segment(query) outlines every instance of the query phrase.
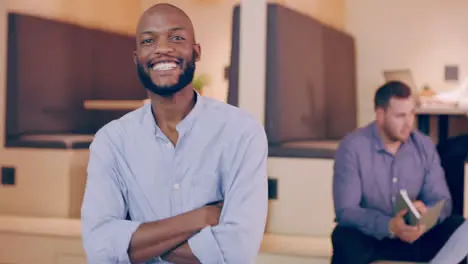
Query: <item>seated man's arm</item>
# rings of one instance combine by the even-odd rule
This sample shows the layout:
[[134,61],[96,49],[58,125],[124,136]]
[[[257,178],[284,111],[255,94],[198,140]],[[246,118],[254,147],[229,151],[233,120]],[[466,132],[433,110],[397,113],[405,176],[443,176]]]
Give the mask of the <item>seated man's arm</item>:
[[383,239],[389,235],[389,224],[391,217],[383,214],[379,211],[371,209],[363,208],[360,205],[363,193],[361,186],[366,183],[362,183],[359,171],[359,166],[357,153],[350,140],[343,140],[340,144],[335,157],[333,181],[333,192],[335,211],[338,224],[342,226],[353,227],[368,235],[372,236],[378,239]]
[[166,259],[178,264],[188,264],[193,257],[205,264],[224,264],[231,263],[254,264],[256,259],[264,233],[267,215],[268,197],[267,166],[268,146],[264,129],[259,124],[249,131],[236,146],[232,146],[235,150],[235,154],[228,160],[230,168],[227,172],[230,179],[226,186],[224,205],[218,226],[206,227],[199,233],[190,238],[187,243],[173,251]]
[[82,232],[83,244],[89,263],[117,263],[142,262],[161,255],[175,247],[193,235],[204,227],[204,210],[197,210],[171,218],[149,223],[125,220],[128,211],[128,207],[124,199],[125,188],[120,179],[115,163],[113,146],[105,132],[98,132],[90,148],[90,157],[88,167],[88,175],[82,209]]
[[437,203],[442,200],[446,200],[440,216],[440,221],[444,220],[451,214],[452,210],[452,199],[447,184],[444,171],[440,163],[440,159],[436,149],[432,142],[428,142],[427,145],[428,152],[427,154],[428,158],[427,163],[425,167],[425,175],[421,193],[420,194],[420,200],[428,207],[434,206]]

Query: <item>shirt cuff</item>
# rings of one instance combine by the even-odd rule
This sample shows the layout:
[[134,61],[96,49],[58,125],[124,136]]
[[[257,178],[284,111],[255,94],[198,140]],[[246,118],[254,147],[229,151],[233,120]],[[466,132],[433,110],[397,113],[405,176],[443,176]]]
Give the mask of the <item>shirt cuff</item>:
[[130,245],[131,239],[133,235],[141,224],[140,222],[132,221],[121,220],[117,220],[113,228],[117,235],[117,237],[114,241],[115,250],[114,255],[117,259],[117,263],[130,263],[130,260],[129,256],[128,251]]
[[389,225],[392,218],[388,216],[382,216],[377,219],[378,223],[375,237],[379,240],[381,240],[388,237],[391,237],[391,234]]
[[201,263],[208,264],[223,264],[224,262],[222,254],[218,244],[214,236],[213,232],[212,227],[208,226],[203,229],[197,234],[191,237],[188,241],[189,246],[194,254],[198,259]]

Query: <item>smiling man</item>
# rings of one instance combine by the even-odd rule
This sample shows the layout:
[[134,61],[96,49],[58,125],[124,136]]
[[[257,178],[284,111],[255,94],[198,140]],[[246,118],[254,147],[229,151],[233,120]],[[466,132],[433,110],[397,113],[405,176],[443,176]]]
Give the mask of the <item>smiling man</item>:
[[[376,116],[375,121],[345,137],[341,142],[337,151],[334,166],[333,193],[337,225],[332,235],[333,253],[332,264],[365,264],[380,260],[428,262],[436,255],[453,234],[466,221],[462,216],[451,215],[451,198],[434,144],[429,137],[414,129],[415,113],[415,101],[408,86],[400,82],[391,81],[385,84],[376,91],[374,104]],[[406,224],[403,217],[407,212],[394,212],[396,197],[401,189],[407,190],[408,194],[421,214],[426,213],[428,208],[445,199],[445,204],[437,225],[428,231],[424,226],[410,226]]]
[[108,124],[98,131],[91,146],[86,187],[82,208],[83,243],[89,263],[198,263],[211,264],[234,263],[253,264],[259,249],[265,227],[267,212],[267,186],[266,163],[268,148],[264,128],[250,115],[239,109],[224,103],[201,96],[193,90],[192,83],[196,63],[201,57],[200,45],[196,43],[192,23],[183,11],[169,4],[158,4],[145,11],[139,22],[137,32],[137,48],[134,55],[138,76],[150,95],[150,103]]

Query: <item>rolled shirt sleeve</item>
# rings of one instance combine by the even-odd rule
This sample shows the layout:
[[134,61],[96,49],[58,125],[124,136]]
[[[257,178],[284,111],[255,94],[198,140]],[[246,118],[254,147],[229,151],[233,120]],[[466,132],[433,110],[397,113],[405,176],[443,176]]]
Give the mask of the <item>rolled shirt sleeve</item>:
[[261,244],[266,222],[268,202],[267,162],[268,146],[264,129],[260,125],[240,141],[236,147],[233,157],[230,174],[232,179],[230,186],[226,191],[224,205],[218,226],[207,227],[189,239],[188,243],[195,256],[204,264],[254,264]]
[[113,156],[107,136],[102,130],[96,134],[95,139],[90,147],[90,157],[87,172],[87,179],[81,214],[83,246],[89,263],[130,263],[128,249],[132,235],[137,229],[141,223],[133,221],[129,221],[125,220],[128,210],[122,192],[122,186],[119,181],[117,173],[113,165]]

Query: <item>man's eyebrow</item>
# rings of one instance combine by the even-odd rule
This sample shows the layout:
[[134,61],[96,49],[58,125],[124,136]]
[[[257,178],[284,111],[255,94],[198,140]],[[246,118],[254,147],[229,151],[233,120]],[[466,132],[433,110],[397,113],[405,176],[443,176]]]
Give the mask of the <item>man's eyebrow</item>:
[[[166,31],[170,32],[181,31],[187,29],[184,27],[172,27],[174,28],[170,28]],[[156,32],[152,30],[147,30],[142,32],[141,31],[140,35],[153,34]]]
[[186,29],[183,27],[175,27],[168,30],[171,31],[181,31]]

